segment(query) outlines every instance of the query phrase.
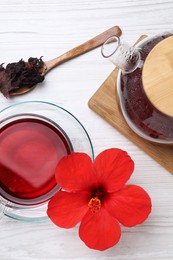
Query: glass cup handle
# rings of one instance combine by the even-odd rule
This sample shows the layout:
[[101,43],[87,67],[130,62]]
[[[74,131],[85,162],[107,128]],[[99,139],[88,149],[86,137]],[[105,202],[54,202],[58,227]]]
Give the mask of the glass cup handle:
[[5,216],[5,212],[7,212],[9,208],[10,204],[8,201],[0,198],[0,220]]
[[4,214],[4,212],[6,205],[2,204],[1,200],[0,202],[0,220],[3,218]]

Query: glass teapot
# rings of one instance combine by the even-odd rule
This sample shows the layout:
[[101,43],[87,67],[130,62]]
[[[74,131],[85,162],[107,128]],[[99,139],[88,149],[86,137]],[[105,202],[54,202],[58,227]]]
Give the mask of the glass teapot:
[[127,123],[134,132],[146,140],[162,144],[173,144],[173,58],[173,54],[169,55],[168,49],[173,45],[173,33],[164,33],[151,37],[147,37],[141,41],[134,47],[130,47],[126,44],[120,42],[120,38],[116,36],[112,36],[107,39],[103,45],[101,51],[103,57],[108,58],[119,68],[117,80],[117,90],[121,111]]

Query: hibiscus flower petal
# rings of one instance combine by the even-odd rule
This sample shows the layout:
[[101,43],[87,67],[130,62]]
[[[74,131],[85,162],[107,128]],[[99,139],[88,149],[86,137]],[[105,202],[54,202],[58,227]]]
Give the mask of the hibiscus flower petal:
[[124,185],[130,177],[133,172],[134,168],[134,163],[132,159],[130,157],[125,151],[115,148],[111,148],[100,153],[96,158],[94,162],[94,168],[96,172],[96,175],[100,183],[103,183],[105,188],[108,192],[114,192],[120,190]]
[[58,191],[52,198],[49,202],[48,205],[47,213],[52,222],[58,226],[64,228],[69,228],[74,227],[77,223],[81,221],[81,220],[88,210],[88,201],[89,195],[87,192],[83,192],[73,193],[62,191]]
[[79,235],[81,239],[89,248],[99,250],[104,250],[115,245],[119,240],[121,235],[121,231],[119,223],[103,208],[102,209],[97,212],[98,213],[93,213],[89,210],[86,214],[84,218],[83,218],[79,228]]
[[88,190],[88,189],[95,181],[96,180],[93,172],[93,166],[91,158],[86,154],[84,153],[79,153],[75,152],[71,154],[62,158],[58,164],[55,171],[55,175],[57,183],[65,190],[71,191]]
[[104,205],[109,212],[111,214],[122,224],[125,226],[129,227],[134,226],[141,223],[146,220],[151,211],[151,207],[152,207],[150,198],[146,191],[142,188],[138,186],[134,185],[127,185],[126,187],[121,190],[117,192],[109,194],[109,195]]

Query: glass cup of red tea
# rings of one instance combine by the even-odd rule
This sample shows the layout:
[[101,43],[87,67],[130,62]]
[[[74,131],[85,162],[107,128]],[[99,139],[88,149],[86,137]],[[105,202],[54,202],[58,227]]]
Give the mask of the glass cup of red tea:
[[51,103],[35,101],[30,101],[17,104],[0,111],[1,118],[0,123],[0,183],[1,205],[1,213],[17,219],[30,221],[47,219],[46,212],[47,204],[51,197],[62,188],[55,181],[54,171],[61,158],[75,151],[88,152],[93,158],[93,149],[91,141],[87,132],[79,120],[66,110]]

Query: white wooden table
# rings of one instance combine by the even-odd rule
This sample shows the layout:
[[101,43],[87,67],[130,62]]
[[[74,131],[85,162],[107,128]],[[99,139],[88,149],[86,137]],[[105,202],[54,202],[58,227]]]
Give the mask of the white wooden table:
[[[101,57],[99,48],[66,63],[51,71],[47,76],[45,82],[26,95],[16,97],[7,100],[0,94],[0,109],[20,101],[33,100],[41,100],[55,103],[72,112],[82,123],[86,128],[92,140],[96,155],[106,148],[117,147],[126,150],[135,161],[136,167],[130,182],[141,186],[146,189],[152,198],[153,208],[151,215],[145,223],[129,229],[122,227],[123,232],[120,242],[114,247],[106,251],[101,252],[88,249],[78,237],[78,228],[67,230],[58,228],[49,221],[42,223],[27,223],[16,221],[7,217],[2,218],[0,225],[0,260],[29,260],[78,259],[86,260],[93,259],[111,260],[140,259],[173,259],[173,176],[169,173],[92,111],[88,107],[87,102],[113,69],[113,65]],[[173,29],[173,0],[124,0],[118,1],[106,0],[41,0],[0,0],[0,63],[7,63],[17,61],[22,58],[25,60],[31,56],[36,57],[44,56],[44,60],[52,59],[70,49],[109,28],[117,24],[122,28],[124,39],[131,44],[142,34],[153,34]]]

